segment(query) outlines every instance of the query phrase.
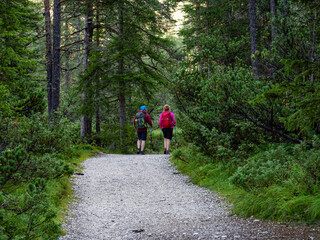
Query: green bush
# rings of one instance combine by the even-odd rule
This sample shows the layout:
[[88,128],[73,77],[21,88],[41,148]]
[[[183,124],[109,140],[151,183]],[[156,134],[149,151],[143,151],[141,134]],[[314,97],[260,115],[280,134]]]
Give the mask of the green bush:
[[10,137],[10,141],[7,146],[11,148],[21,144],[28,153],[32,153],[38,156],[45,154],[60,154],[60,157],[64,155],[68,155],[72,152],[72,148],[74,144],[80,143],[81,139],[79,136],[80,126],[78,122],[72,124],[68,119],[60,118],[59,122],[55,123],[49,124],[47,116],[39,113],[37,113],[28,118],[22,118],[15,122],[10,125],[9,133]]
[[289,162],[289,157],[285,149],[280,145],[277,149],[271,149],[270,151],[262,152],[248,159],[245,165],[238,168],[231,178],[231,182],[236,185],[242,187],[246,189],[250,189],[262,187],[266,187],[270,186],[274,184],[281,183],[283,180],[288,178]]
[[[319,160],[320,152],[317,148],[308,150],[304,144],[294,146],[288,145],[281,145],[277,147],[273,145],[269,145],[262,150],[258,151],[253,151],[247,160],[233,158],[231,163],[225,163],[221,161],[216,161],[200,152],[201,148],[190,146],[176,150],[172,155],[172,159],[179,170],[189,175],[192,182],[218,192],[224,196],[228,197],[233,203],[233,212],[241,216],[249,217],[254,216],[258,218],[289,222],[290,221],[310,223],[319,223],[320,215],[320,188],[318,175],[320,167]],[[248,146],[244,146],[243,152]],[[235,166],[238,167],[234,172]]]
[[60,232],[60,227],[55,220],[57,212],[56,213],[54,200],[48,192],[47,186],[48,182],[73,173],[73,169],[64,161],[53,157],[48,154],[38,157],[28,153],[21,145],[13,149],[8,149],[2,152],[0,159],[0,232],[1,239],[57,239]]
[[175,81],[175,88],[178,98],[178,103],[181,109],[181,113],[179,116],[180,121],[179,125],[183,131],[184,136],[187,142],[193,143],[201,148],[202,151],[216,160],[220,160],[227,161],[235,156],[234,153],[243,143],[258,144],[264,143],[270,135],[253,123],[256,116],[263,121],[268,118],[268,102],[256,104],[254,101],[257,95],[262,93],[267,84],[253,79],[251,73],[244,67],[239,66],[235,67],[229,66],[224,66],[214,63],[211,67],[210,79],[200,71],[189,71],[189,68],[182,69],[180,74]]

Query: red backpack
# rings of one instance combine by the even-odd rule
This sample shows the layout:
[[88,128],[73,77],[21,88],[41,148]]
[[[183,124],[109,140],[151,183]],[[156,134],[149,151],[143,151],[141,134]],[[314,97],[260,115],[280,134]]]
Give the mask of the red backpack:
[[161,127],[166,128],[170,128],[174,125],[173,124],[171,117],[171,113],[169,111],[165,111],[162,115],[161,122]]

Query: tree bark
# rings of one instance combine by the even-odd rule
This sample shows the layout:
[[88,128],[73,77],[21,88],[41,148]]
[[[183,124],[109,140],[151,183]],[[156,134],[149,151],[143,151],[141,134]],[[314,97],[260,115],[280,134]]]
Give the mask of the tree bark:
[[271,21],[271,34],[272,44],[275,40],[276,33],[275,29],[274,22],[276,18],[276,5],[275,0],[270,0],[270,5]]
[[[80,66],[81,63],[81,33],[80,35],[81,24],[80,17],[78,17],[77,20],[77,32],[78,30],[77,37],[77,43],[78,41],[77,48],[77,62],[79,66]],[[81,67],[80,67],[79,68],[78,81],[81,79],[79,79],[81,72]]]
[[200,10],[200,5],[198,0],[195,0],[195,3],[196,13],[195,13],[197,17],[197,25],[196,38],[198,43],[198,51],[200,56],[199,65],[199,70],[202,74],[203,70],[203,67],[204,63],[202,55],[202,48],[200,42],[200,36],[202,25],[201,27],[200,21],[201,23],[200,19],[201,15]]
[[[120,78],[119,85],[119,106],[120,126],[120,143],[122,144],[124,137],[124,129],[126,121],[126,110],[125,106],[126,100],[125,96],[126,84],[125,80],[121,79]],[[123,32],[124,18],[123,13],[124,9],[124,5],[122,1],[120,1],[119,4],[119,32],[120,42],[119,51],[121,55],[121,53],[123,49],[123,40],[124,42]],[[120,76],[124,73],[124,59],[120,58],[118,62],[118,72]]]
[[[96,105],[95,103],[96,109],[96,134],[99,134],[101,130],[100,124],[101,120],[100,113],[100,105],[99,101],[96,101]],[[96,44],[98,48],[100,45],[101,30],[99,29],[97,29],[96,32]],[[99,10],[97,8],[96,13],[96,23],[97,25],[100,24],[99,14]],[[99,87],[97,88],[96,89],[96,96],[99,100],[100,98],[100,91]],[[97,140],[97,144],[100,145],[101,145],[101,142],[99,137]],[[101,81],[101,79],[99,76],[97,80],[99,85]]]
[[54,113],[55,118],[57,113],[59,109],[60,99],[60,52],[61,30],[61,9],[60,0],[54,0],[54,7],[53,11],[54,15],[53,22],[53,61],[52,88],[52,110],[55,114]]
[[[315,60],[315,57],[316,41],[316,36],[317,32],[316,31],[317,27],[316,29],[317,17],[318,17],[317,14],[317,10],[315,10],[314,21],[313,27],[312,42],[311,53],[310,60],[313,64]],[[312,73],[311,76],[311,82],[314,82],[314,73]]]
[[47,89],[48,109],[48,114],[50,118],[50,116],[52,112],[52,64],[52,45],[51,26],[50,6],[50,1],[48,0],[44,0],[45,15],[45,19],[46,39],[46,61],[47,81]]
[[[70,67],[70,63],[69,65],[70,59],[70,52],[67,48],[66,50],[66,54],[65,65],[66,70],[64,71],[66,71],[65,76],[65,85],[66,89],[68,89],[70,85],[71,80]],[[66,35],[70,34],[69,33],[69,28],[68,23],[67,21],[65,26],[66,28]]]
[[287,15],[287,0],[283,0],[283,5],[281,9],[281,12],[282,16],[286,17]]
[[[93,32],[92,21],[93,12],[92,5],[93,4],[89,3],[88,8],[85,19],[84,41],[83,50],[83,66],[82,71],[84,72],[87,70],[88,62],[90,51],[90,44],[92,41]],[[88,114],[87,112],[86,112],[82,114],[81,119],[81,136],[85,138],[91,135],[92,131],[92,119]],[[86,82],[85,87],[82,94],[82,100],[84,105],[86,105],[87,97],[87,91],[90,86],[90,82]]]
[[97,134],[100,133],[101,129],[100,124],[101,119],[100,121],[100,109],[101,108],[97,107],[96,112],[96,132]]
[[258,62],[256,54],[257,48],[256,28],[256,13],[255,0],[249,0],[249,10],[250,28],[250,33],[251,51],[251,61],[253,70],[256,78],[258,77]]

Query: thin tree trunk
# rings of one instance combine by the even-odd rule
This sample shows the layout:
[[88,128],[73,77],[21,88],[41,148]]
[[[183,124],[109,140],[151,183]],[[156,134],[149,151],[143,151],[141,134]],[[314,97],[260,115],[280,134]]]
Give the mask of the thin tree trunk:
[[[314,21],[313,27],[312,42],[311,55],[310,59],[313,64],[315,60],[315,55],[316,39],[316,30],[317,14],[317,10],[315,10]],[[314,73],[312,73],[311,76],[311,82],[314,82]]]
[[96,133],[100,133],[101,129],[100,124],[101,119],[100,121],[100,109],[101,108],[97,107],[96,112]]
[[[101,130],[100,123],[101,122],[100,117],[100,102],[96,100],[97,103],[95,104],[96,108],[96,134],[99,134]],[[98,27],[96,34],[96,44],[98,48],[100,46],[100,42],[101,32],[99,28]],[[97,25],[100,24],[99,13],[98,7],[96,10],[96,23]],[[100,89],[98,86],[96,89],[96,97],[99,101],[100,98]],[[98,85],[100,85],[101,79],[99,76],[97,80],[98,81]],[[98,138],[97,143],[99,146],[101,143],[100,138]]]
[[[65,77],[65,83],[66,89],[68,89],[71,81],[70,70],[69,72],[70,67],[69,62],[70,64],[70,52],[67,48],[66,50],[66,59],[65,66],[66,70]],[[66,28],[66,35],[70,34],[69,33],[69,28],[68,23],[67,21],[65,26]]]
[[[77,63],[80,67],[81,61],[81,33],[80,35],[81,24],[80,17],[78,17],[77,20],[77,32],[78,30],[77,37],[77,43],[78,41],[77,48]],[[79,81],[80,76],[81,72],[81,68],[79,68],[78,81]]]
[[286,17],[287,15],[287,0],[283,0],[283,5],[281,9],[281,12],[282,16]]
[[275,0],[270,0],[270,5],[271,21],[271,34],[272,44],[275,40],[276,33],[275,29],[274,22],[276,18],[276,5]]
[[[126,121],[126,113],[125,102],[126,104],[125,95],[126,84],[125,80],[121,79],[119,82],[119,106],[120,126],[120,143],[122,144],[124,137],[124,129]],[[119,6],[119,33],[120,41],[121,41],[119,49],[121,55],[121,53],[123,49],[122,42],[124,41],[123,36],[123,32],[124,18],[123,13],[124,9],[124,5],[122,1],[120,1]],[[124,59],[120,58],[118,62],[118,71],[119,75],[123,74],[124,72]]]
[[59,109],[60,99],[60,52],[61,30],[61,9],[60,0],[54,0],[54,7],[53,11],[54,15],[53,22],[53,64],[52,85],[52,111],[56,113]]
[[70,60],[70,53],[67,49],[66,54],[66,61],[65,66],[66,70],[65,77],[65,83],[66,89],[68,89],[70,85],[71,81],[71,75],[69,70],[70,68],[69,62]]
[[[195,13],[197,17],[197,26],[196,37],[198,43],[200,43],[200,33],[201,26],[200,21],[200,14],[201,16],[199,2],[198,0],[195,0],[196,13]],[[202,49],[201,44],[198,45],[199,56],[200,55],[199,66],[199,70],[202,74],[204,62],[203,60],[202,53]]]
[[[93,12],[92,5],[93,4],[89,3],[87,13],[85,19],[85,23],[83,53],[83,66],[82,70],[84,73],[87,69],[88,62],[90,51],[90,44],[92,41],[93,30],[92,25],[92,18]],[[86,112],[81,116],[81,136],[85,138],[91,135],[92,131],[92,118],[88,116],[90,115]],[[86,82],[84,92],[83,90],[82,96],[82,100],[84,105],[86,105],[87,99],[87,91],[90,86],[90,82]]]
[[256,54],[257,48],[256,28],[256,13],[255,0],[249,0],[249,11],[250,27],[250,31],[251,49],[251,61],[253,70],[256,78],[258,77],[258,62]]
[[[206,3],[207,18],[206,25],[206,30],[208,37],[209,35],[210,23],[209,19],[208,15],[209,16],[210,0],[207,0]],[[206,60],[207,68],[207,76],[209,80],[211,76],[210,67],[210,56],[208,56]]]
[[52,45],[51,26],[50,6],[50,1],[48,0],[44,0],[45,16],[46,37],[46,61],[47,81],[47,93],[48,105],[48,109],[49,119],[52,112]]

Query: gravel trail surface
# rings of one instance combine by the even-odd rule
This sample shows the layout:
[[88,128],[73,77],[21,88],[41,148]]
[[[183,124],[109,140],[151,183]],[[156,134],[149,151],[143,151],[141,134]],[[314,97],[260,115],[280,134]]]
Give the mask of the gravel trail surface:
[[194,185],[188,182],[188,177],[178,173],[169,161],[168,155],[114,155],[108,154],[86,160],[83,164],[84,169],[83,175],[75,175],[73,188],[77,199],[72,205],[70,211],[66,217],[66,222],[63,227],[66,232],[59,240],[88,240],[157,239],[162,240],[185,239],[315,239],[320,239],[320,229],[307,228],[300,226],[288,226],[284,224],[265,222],[254,219],[245,219],[230,215],[229,209],[225,201],[214,193]]

